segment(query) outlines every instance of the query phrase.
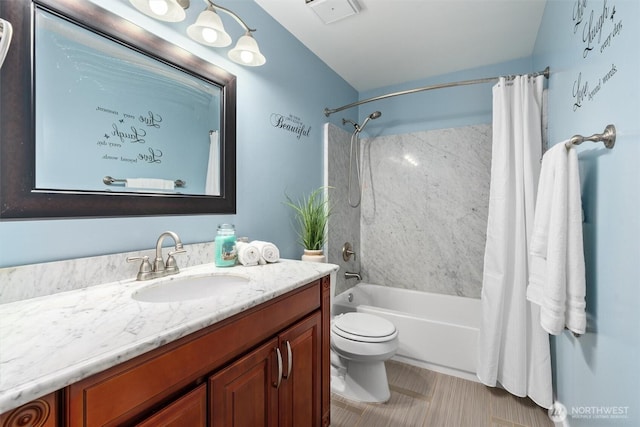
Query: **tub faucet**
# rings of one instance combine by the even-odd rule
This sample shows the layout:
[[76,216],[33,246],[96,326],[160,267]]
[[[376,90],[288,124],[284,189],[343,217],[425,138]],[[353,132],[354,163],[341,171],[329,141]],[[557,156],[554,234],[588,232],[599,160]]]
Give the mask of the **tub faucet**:
[[345,279],[355,278],[360,281],[362,281],[362,278],[360,274],[359,273],[351,272],[345,272],[344,275]]
[[[147,280],[155,278],[179,273],[179,269],[174,257],[175,254],[186,252],[178,235],[174,232],[170,231],[166,231],[161,234],[158,239],[156,245],[156,253],[153,265],[149,262],[149,256],[137,257],[128,257],[126,262],[131,262],[137,260],[142,260],[139,271],[137,275],[137,280]],[[166,264],[163,260],[162,255],[162,244],[165,237],[168,236],[172,237],[175,243],[175,250],[169,252]]]

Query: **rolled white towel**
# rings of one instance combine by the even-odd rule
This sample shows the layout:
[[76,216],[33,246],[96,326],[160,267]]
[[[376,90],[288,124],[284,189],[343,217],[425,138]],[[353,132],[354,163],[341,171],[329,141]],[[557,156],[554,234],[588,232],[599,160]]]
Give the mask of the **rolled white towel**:
[[279,249],[272,243],[263,241],[252,241],[251,244],[257,248],[260,254],[261,258],[260,264],[271,263],[277,262],[280,257]]
[[236,246],[238,253],[238,260],[242,265],[247,266],[253,266],[258,265],[261,257],[260,253],[257,247],[247,242],[237,241]]

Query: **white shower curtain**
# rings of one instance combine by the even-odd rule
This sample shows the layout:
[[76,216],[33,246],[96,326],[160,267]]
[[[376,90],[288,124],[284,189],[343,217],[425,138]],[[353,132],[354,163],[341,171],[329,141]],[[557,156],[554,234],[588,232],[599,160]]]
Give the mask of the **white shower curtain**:
[[542,110],[543,76],[535,77],[519,76],[511,81],[502,78],[493,88],[493,137],[489,213],[484,263],[482,298],[482,322],[480,331],[477,374],[481,382],[489,386],[495,386],[499,383],[515,396],[528,396],[541,407],[548,408],[552,405],[552,391],[549,336],[540,326],[539,307],[526,300],[529,259],[528,251],[534,216],[534,206],[542,152]]
[[210,145],[205,186],[205,195],[220,195],[220,157],[219,153],[220,149],[219,138],[219,131],[215,130],[209,132],[210,138]]

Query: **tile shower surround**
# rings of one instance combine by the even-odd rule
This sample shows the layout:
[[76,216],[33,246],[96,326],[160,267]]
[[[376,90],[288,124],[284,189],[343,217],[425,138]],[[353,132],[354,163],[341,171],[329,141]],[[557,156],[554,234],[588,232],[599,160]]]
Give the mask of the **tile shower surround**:
[[[357,283],[356,279],[344,279],[344,272],[360,272],[361,249],[360,240],[360,207],[353,208],[348,205],[348,183],[350,142],[351,134],[331,124],[325,124],[325,185],[329,187],[329,204],[331,211],[328,222],[327,257],[329,262],[336,264],[340,266],[336,279],[336,293],[340,293]],[[342,247],[345,242],[349,242],[353,245],[356,256],[345,262],[342,257]],[[353,193],[352,200],[357,202],[357,192]],[[356,188],[357,181],[352,182]]]
[[[350,133],[328,124],[327,140],[329,149],[328,185],[335,187],[330,194],[333,210],[329,227],[329,262],[341,264],[339,278],[344,281],[343,272],[360,266],[364,282],[423,291],[479,298],[481,289],[489,194],[491,159],[491,126],[486,124],[362,139],[363,195],[360,209],[349,208],[346,202]],[[360,265],[343,265],[340,251],[345,239],[352,236]],[[356,281],[352,279],[341,287],[338,281],[338,292],[354,285]]]

